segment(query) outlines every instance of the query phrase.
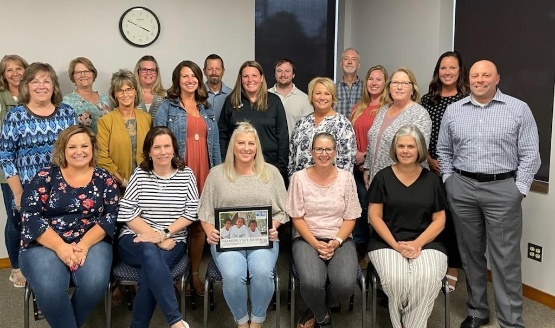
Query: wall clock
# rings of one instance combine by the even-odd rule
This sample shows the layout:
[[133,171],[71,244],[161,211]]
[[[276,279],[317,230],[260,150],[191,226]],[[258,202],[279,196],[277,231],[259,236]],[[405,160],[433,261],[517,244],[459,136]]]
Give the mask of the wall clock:
[[146,47],[154,43],[160,35],[160,21],[153,11],[145,7],[135,6],[125,11],[121,16],[119,24],[120,33],[127,42],[136,47]]

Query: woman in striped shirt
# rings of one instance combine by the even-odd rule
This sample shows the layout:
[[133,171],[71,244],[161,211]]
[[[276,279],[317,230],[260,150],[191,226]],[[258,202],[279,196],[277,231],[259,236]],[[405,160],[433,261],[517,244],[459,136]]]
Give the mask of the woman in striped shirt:
[[123,262],[131,266],[140,268],[138,289],[133,309],[132,327],[148,327],[156,305],[159,306],[169,326],[173,328],[182,327],[189,327],[179,310],[170,271],[186,253],[187,227],[197,219],[198,192],[195,178],[191,169],[185,166],[178,153],[178,147],[176,138],[167,127],[155,127],[146,134],[143,149],[143,161],[131,177],[124,197],[120,203],[118,222],[125,222],[119,240],[118,252]]

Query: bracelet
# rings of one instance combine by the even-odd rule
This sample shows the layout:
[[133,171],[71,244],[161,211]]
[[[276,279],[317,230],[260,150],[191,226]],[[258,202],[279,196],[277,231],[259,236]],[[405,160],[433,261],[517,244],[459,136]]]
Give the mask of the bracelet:
[[336,240],[339,242],[339,246],[341,246],[343,242],[343,238],[342,240],[341,238],[337,236],[333,239]]
[[158,233],[160,238],[160,243],[164,241],[164,236],[162,231],[161,230],[157,230]]

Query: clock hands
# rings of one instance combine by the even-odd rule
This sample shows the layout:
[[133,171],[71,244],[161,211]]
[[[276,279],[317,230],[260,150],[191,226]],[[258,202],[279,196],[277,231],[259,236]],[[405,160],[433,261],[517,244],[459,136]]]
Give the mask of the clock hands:
[[148,32],[149,32],[151,31],[135,23],[128,19],[127,22],[128,22]]

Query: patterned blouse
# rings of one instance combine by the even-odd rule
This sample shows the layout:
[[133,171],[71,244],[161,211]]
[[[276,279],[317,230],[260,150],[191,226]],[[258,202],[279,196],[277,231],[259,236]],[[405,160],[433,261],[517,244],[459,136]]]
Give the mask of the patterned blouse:
[[65,180],[59,167],[54,166],[41,169],[25,188],[22,197],[22,236],[22,246],[21,251],[31,247],[42,246],[35,240],[40,236],[50,227],[67,243],[79,242],[84,235],[97,223],[106,233],[106,238],[110,239],[114,237],[118,205],[120,194],[116,181],[108,172],[101,168],[95,168],[91,180],[87,186],[75,188],[69,185]]
[[302,117],[296,124],[292,134],[290,142],[288,173],[290,177],[294,173],[314,164],[311,153],[312,140],[315,134],[322,132],[327,132],[333,135],[336,140],[336,151],[335,166],[347,171],[352,172],[357,151],[356,141],[354,131],[350,121],[342,114],[337,113],[326,117],[316,126],[313,114]]
[[[368,142],[367,156],[363,168],[369,171],[369,181],[371,182],[376,173],[382,169],[395,163],[389,156],[389,152],[395,133],[403,126],[409,124],[416,125],[422,133],[426,141],[427,146],[429,143],[432,123],[428,113],[419,103],[414,103],[390,120],[389,126],[383,126],[385,116],[392,104],[388,104],[381,107],[368,134]],[[427,160],[420,164],[428,169]]]
[[63,103],[70,105],[74,109],[77,119],[79,125],[90,127],[96,134],[97,130],[97,122],[100,117],[112,110],[108,97],[105,95],[98,94],[99,100],[97,104],[94,104],[83,98],[80,94],[74,91],[64,96]]
[[445,97],[441,97],[439,102],[435,105],[431,100],[429,94],[427,94],[422,97],[421,101],[421,105],[427,110],[432,121],[432,125],[431,136],[428,150],[430,155],[432,159],[437,159],[436,150],[440,127],[443,116],[447,106],[465,97],[459,94],[453,96]]

